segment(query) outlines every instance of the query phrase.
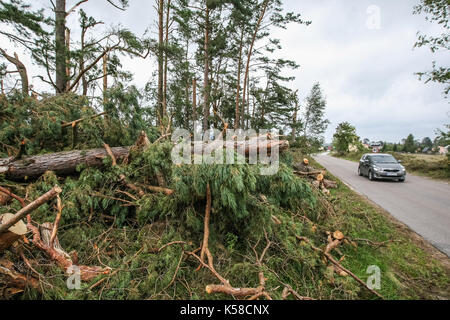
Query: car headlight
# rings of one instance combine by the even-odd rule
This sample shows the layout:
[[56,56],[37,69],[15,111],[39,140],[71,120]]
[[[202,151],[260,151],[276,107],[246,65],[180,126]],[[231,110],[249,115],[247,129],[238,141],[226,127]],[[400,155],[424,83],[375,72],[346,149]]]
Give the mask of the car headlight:
[[401,166],[401,171],[404,172],[406,171],[405,167]]
[[379,172],[377,171],[382,171],[382,168],[375,166],[373,167],[375,172],[376,171]]

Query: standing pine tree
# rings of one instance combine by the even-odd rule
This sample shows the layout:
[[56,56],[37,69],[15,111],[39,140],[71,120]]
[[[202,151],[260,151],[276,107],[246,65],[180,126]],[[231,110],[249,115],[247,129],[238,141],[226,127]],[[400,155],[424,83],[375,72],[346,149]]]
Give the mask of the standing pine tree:
[[404,147],[403,151],[406,152],[414,152],[416,148],[415,139],[414,141],[414,136],[411,134],[409,134],[405,141]]
[[317,81],[313,86],[309,95],[306,100],[306,103],[304,115],[304,125],[303,129],[304,137],[311,145],[321,145],[323,140],[323,135],[327,128],[330,122],[328,119],[325,119],[325,113],[326,101],[324,97],[319,83]]

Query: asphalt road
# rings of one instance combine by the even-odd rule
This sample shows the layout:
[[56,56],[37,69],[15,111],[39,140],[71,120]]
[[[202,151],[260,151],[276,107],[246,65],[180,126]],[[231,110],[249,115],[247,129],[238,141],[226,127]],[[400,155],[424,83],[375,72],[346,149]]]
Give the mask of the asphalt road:
[[364,195],[387,211],[398,220],[405,224],[414,231],[420,235],[445,254],[450,257],[450,184],[425,178],[407,174],[405,183],[385,181],[369,181],[367,177],[362,177],[357,174],[358,163],[333,157],[324,153],[313,157],[330,172],[352,187],[356,191]]

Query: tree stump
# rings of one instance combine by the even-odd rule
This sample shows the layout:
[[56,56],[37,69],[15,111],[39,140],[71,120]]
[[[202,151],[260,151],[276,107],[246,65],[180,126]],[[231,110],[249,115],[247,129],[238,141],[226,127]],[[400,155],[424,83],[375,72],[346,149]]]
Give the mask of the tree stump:
[[[9,248],[25,234],[26,234],[27,230],[25,223],[23,221],[19,221],[5,232],[0,234],[0,253]],[[14,215],[10,213],[5,213],[7,214],[0,215],[0,225],[5,223],[12,219]]]

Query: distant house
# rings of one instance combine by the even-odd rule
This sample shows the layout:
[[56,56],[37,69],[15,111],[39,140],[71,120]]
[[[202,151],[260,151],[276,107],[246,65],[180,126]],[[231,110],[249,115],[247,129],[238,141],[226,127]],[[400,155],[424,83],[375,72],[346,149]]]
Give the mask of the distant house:
[[379,141],[380,142],[371,142],[369,146],[369,149],[373,149],[372,150],[373,153],[377,153],[381,152],[381,151],[383,147],[383,143]]
[[448,154],[450,145],[444,147],[442,146],[438,146],[438,153],[442,155],[444,155]]
[[348,151],[351,152],[357,152],[358,150],[358,146],[353,144],[350,144],[348,148]]

